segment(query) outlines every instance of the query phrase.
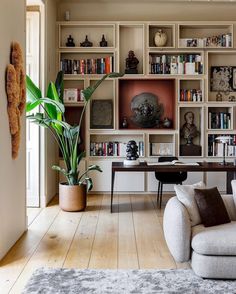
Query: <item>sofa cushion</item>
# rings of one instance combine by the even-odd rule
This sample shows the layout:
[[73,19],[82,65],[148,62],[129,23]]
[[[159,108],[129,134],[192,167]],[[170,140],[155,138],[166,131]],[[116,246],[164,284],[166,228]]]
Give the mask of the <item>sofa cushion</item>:
[[236,256],[236,222],[232,221],[231,223],[224,224],[217,226],[209,227],[205,227],[201,224],[196,226],[192,228],[192,240],[191,245],[193,250],[199,254],[208,255],[221,255]]
[[236,208],[236,180],[232,180],[231,183],[232,188],[233,196],[235,206]]
[[205,227],[215,226],[218,225],[227,223],[231,222],[227,211],[221,196],[216,186],[215,188],[205,189],[194,189],[195,193],[194,197],[196,201],[202,221]]
[[201,219],[196,202],[196,201],[194,197],[194,189],[197,188],[202,189],[200,188],[205,188],[205,184],[201,181],[197,183],[192,185],[175,185],[174,188],[178,199],[186,208],[188,212],[190,217],[191,225],[193,226],[197,225],[201,223]]

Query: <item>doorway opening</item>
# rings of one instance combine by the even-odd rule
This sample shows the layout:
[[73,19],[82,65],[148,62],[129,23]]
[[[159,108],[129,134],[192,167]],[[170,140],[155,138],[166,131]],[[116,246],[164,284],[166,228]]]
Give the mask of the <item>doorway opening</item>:
[[[40,89],[43,89],[44,73],[43,55],[44,53],[44,4],[42,0],[27,0],[26,23],[26,73]],[[31,207],[40,208],[42,196],[44,193],[44,168],[43,163],[44,153],[43,134],[38,126],[32,123],[28,120],[26,120],[26,173],[27,177],[26,184],[27,188],[26,195],[26,202],[27,208]],[[28,213],[28,223],[30,223],[31,213]]]

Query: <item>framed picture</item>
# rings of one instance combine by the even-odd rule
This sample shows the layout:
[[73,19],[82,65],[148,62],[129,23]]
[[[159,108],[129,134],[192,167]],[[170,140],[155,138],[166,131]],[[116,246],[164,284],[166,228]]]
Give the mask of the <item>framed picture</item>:
[[78,89],[74,88],[66,88],[68,89],[64,89],[64,102],[77,102],[78,100]]
[[[230,66],[212,66],[211,69],[211,86],[210,90],[213,92],[225,92],[232,91],[233,77],[233,68]],[[236,79],[235,81],[235,87],[236,85]]]
[[232,67],[232,90],[235,91],[236,91],[236,67]]
[[113,100],[111,99],[107,100],[103,99],[95,99],[97,100],[92,100],[90,112],[90,128],[93,129],[112,129],[113,127]]

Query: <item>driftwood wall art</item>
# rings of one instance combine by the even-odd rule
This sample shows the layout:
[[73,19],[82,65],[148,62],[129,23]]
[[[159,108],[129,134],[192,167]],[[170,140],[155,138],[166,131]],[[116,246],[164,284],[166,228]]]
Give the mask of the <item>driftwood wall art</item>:
[[7,66],[6,81],[6,88],[8,104],[7,103],[7,108],[9,120],[9,124],[11,136],[12,146],[12,157],[13,159],[17,158],[20,145],[21,120],[21,117],[24,112],[26,99],[26,88],[24,66],[22,50],[18,42],[13,42],[11,48],[11,57],[10,55],[11,63]]

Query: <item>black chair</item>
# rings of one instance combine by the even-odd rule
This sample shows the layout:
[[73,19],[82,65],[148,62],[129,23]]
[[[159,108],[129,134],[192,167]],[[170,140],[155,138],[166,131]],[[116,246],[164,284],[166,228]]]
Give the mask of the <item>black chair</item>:
[[[172,172],[168,173],[164,172],[155,172],[155,176],[158,181],[157,203],[157,205],[159,201],[159,206],[161,209],[162,202],[162,198],[163,184],[178,184],[182,185],[182,182],[186,180],[187,178],[187,172]],[[165,156],[167,157],[159,157],[158,162],[169,162],[174,160],[178,160],[178,158],[176,157],[169,157]]]

